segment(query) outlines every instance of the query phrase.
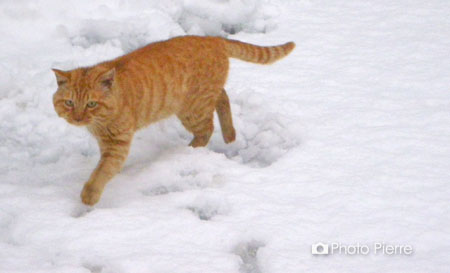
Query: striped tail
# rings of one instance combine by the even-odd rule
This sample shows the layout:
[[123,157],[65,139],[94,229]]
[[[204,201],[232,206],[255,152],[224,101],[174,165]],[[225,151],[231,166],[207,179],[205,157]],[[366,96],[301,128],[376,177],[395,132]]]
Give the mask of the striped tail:
[[225,47],[229,57],[236,58],[245,61],[262,64],[270,64],[288,55],[295,47],[295,42],[289,42],[285,44],[276,46],[259,46],[246,43],[235,40],[223,39],[225,43]]

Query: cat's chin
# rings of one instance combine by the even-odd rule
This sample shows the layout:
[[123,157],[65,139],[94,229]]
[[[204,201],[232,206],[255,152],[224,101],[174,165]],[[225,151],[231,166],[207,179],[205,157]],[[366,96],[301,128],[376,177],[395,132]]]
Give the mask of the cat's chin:
[[80,127],[86,126],[90,125],[91,122],[86,120],[78,121],[72,120],[68,120],[66,121],[72,125],[74,125]]

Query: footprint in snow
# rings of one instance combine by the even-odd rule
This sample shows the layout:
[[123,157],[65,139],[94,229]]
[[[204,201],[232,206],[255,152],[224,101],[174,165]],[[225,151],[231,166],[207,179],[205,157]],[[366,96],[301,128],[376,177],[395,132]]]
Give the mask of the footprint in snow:
[[237,255],[241,258],[242,263],[240,265],[240,270],[238,270],[242,273],[261,273],[261,271],[257,255],[259,249],[265,246],[265,244],[259,241],[254,240],[247,242],[243,242],[239,244],[234,248],[233,253]]
[[196,199],[192,204],[185,207],[192,212],[201,220],[207,221],[218,215],[225,215],[229,213],[231,207],[227,200],[220,196],[213,195],[215,196],[201,196]]

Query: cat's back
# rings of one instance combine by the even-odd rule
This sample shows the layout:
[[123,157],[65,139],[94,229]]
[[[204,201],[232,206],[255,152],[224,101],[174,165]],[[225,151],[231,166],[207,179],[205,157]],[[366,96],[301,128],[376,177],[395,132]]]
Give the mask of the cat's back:
[[149,62],[162,62],[178,60],[178,61],[187,62],[197,61],[200,59],[209,58],[215,55],[219,55],[222,57],[226,57],[224,47],[221,38],[215,37],[189,36],[180,36],[171,39],[152,43],[129,53],[115,60],[116,63],[122,66],[127,66],[135,60],[142,62],[148,61]]
[[135,51],[135,54],[160,54],[169,53],[174,54],[178,53],[195,52],[199,54],[202,53],[196,50],[201,49],[205,50],[212,49],[223,49],[221,38],[215,37],[191,36],[178,36],[180,37],[175,37],[168,40],[152,43],[142,48]]

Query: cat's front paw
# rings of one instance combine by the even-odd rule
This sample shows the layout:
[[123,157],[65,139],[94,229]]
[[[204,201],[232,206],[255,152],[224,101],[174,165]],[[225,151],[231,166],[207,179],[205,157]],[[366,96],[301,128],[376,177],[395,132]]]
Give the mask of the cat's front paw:
[[100,199],[102,193],[102,189],[99,188],[92,184],[88,183],[86,183],[81,193],[81,198],[83,203],[87,205],[92,206],[97,203]]

